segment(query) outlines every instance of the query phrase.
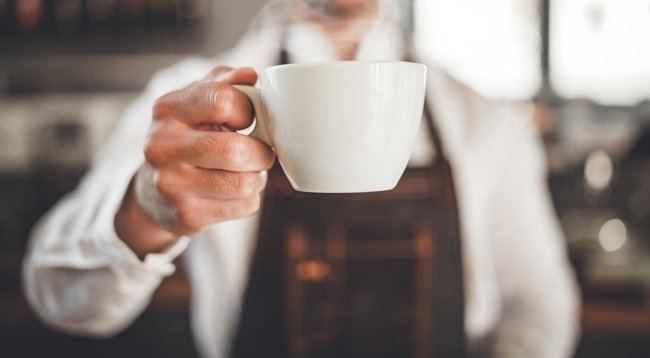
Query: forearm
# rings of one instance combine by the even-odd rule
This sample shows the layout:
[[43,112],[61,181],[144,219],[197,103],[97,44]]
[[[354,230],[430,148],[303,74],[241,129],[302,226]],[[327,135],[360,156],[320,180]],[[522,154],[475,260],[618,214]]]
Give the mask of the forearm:
[[179,237],[161,226],[157,223],[147,214],[143,210],[141,206],[137,203],[133,180],[130,185],[119,209],[115,217],[115,230],[118,236],[140,259],[144,258],[146,254],[160,252],[177,242]]

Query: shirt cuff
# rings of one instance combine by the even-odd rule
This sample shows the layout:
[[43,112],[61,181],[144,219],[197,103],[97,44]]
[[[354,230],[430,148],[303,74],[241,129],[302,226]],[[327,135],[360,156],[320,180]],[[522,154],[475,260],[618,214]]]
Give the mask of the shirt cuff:
[[187,248],[190,238],[185,236],[180,238],[174,243],[161,252],[155,253],[150,253],[145,256],[144,260],[140,260],[134,252],[120,239],[116,235],[113,245],[108,251],[112,261],[124,265],[132,270],[155,273],[164,276],[171,275],[175,270],[175,266],[172,262]]

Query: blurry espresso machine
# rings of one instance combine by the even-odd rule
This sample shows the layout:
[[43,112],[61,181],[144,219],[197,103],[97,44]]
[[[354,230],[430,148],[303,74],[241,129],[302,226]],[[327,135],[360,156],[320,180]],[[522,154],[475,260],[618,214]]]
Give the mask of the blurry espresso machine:
[[209,51],[204,46],[211,31],[212,2],[208,0],[0,0],[0,184],[1,197],[13,199],[2,201],[0,209],[0,246],[3,256],[12,256],[23,248],[32,223],[64,193],[72,189],[85,169],[91,157],[127,104],[144,86],[154,71],[192,53]]
[[[190,357],[196,355],[191,343],[185,305],[188,289],[181,281],[165,291],[173,293],[153,303],[153,313],[147,312],[126,333],[107,341],[98,341],[65,335],[48,329],[36,320],[21,294],[20,267],[29,234],[35,221],[58,200],[75,187],[88,166],[93,154],[110,131],[123,110],[142,89],[155,71],[189,55],[211,54],[232,45],[263,1],[248,1],[244,4],[227,0],[0,0],[0,329],[3,356],[37,357],[53,351],[68,357],[97,356],[98,351],[108,356],[142,356],[133,342],[139,341],[148,347],[150,356],[167,357]],[[158,337],[153,349],[146,341]]]

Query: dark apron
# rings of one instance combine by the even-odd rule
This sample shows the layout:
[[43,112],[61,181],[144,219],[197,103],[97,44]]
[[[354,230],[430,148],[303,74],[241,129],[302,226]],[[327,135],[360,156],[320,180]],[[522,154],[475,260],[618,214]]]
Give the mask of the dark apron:
[[463,289],[458,211],[449,162],[445,156],[429,108],[425,105],[426,120],[436,152],[435,162],[424,168],[408,168],[394,191],[354,194],[318,194],[295,192],[278,166],[269,171],[269,179],[264,201],[257,246],[243,303],[239,327],[233,338],[231,357],[461,357],[465,356]]

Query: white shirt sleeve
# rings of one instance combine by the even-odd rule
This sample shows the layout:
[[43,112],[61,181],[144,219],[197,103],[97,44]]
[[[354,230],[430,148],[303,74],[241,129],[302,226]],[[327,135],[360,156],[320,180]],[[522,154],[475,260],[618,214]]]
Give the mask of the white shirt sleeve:
[[491,200],[492,208],[490,227],[499,288],[503,299],[501,317],[494,333],[490,356],[502,358],[519,357],[559,358],[572,356],[579,329],[579,297],[576,283],[568,259],[565,245],[548,192],[543,147],[531,129],[521,124],[513,124],[514,132],[508,136],[507,153],[502,153],[506,159]]
[[175,268],[172,262],[186,247],[189,239],[183,238],[162,253],[149,254],[142,261],[118,238],[114,228],[114,218],[133,175],[145,160],[142,151],[151,117],[151,107],[155,99],[164,93],[180,87],[200,73],[205,74],[210,67],[205,61],[186,60],[154,76],[144,93],[128,107],[111,136],[96,155],[90,169],[76,190],[61,201],[38,223],[30,239],[28,252],[23,264],[24,288],[27,297],[35,312],[45,323],[65,331],[96,336],[105,336],[117,333],[128,325],[146,308],[154,291],[164,277],[173,273]]

